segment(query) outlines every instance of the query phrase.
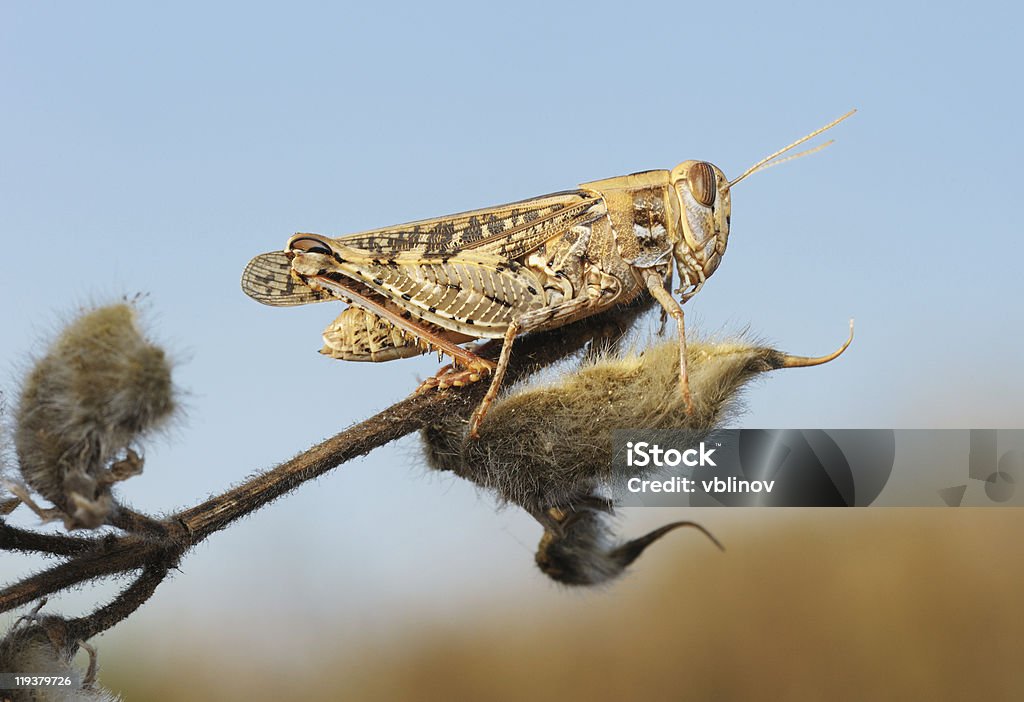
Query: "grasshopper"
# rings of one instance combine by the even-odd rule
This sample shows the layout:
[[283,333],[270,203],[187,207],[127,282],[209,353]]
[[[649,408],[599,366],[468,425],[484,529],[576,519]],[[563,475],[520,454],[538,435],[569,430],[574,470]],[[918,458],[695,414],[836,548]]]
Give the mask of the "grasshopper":
[[[308,233],[293,234],[284,251],[262,254],[251,260],[242,277],[243,291],[263,304],[285,306],[339,299],[351,305],[326,329],[322,353],[345,360],[386,361],[436,350],[454,361],[421,384],[417,391],[466,385],[493,376],[487,392],[471,421],[473,437],[502,383],[515,338],[522,333],[555,328],[630,301],[646,290],[677,323],[680,354],[679,388],[689,412],[692,408],[686,365],[686,339],[682,304],[697,294],[721,261],[730,234],[731,188],[755,172],[824,148],[830,142],[783,159],[779,157],[851,116],[852,111],[759,161],[730,182],[716,165],[690,159],[669,170],[654,170],[583,183],[576,189],[477,210],[334,238]],[[504,340],[496,363],[461,345],[476,339]],[[673,265],[681,283],[672,296]],[[807,360],[806,366],[830,360],[833,355]]]

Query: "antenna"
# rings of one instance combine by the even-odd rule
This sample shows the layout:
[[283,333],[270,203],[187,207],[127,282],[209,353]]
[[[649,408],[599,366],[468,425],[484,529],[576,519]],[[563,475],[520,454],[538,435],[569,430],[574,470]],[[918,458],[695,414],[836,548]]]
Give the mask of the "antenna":
[[792,143],[762,159],[746,170],[737,178],[729,182],[730,188],[747,177],[758,171],[804,156],[812,154],[825,148],[834,142],[830,141],[818,146],[777,161],[773,160],[794,148],[830,129],[854,114],[856,110],[854,109],[824,126],[812,132]]

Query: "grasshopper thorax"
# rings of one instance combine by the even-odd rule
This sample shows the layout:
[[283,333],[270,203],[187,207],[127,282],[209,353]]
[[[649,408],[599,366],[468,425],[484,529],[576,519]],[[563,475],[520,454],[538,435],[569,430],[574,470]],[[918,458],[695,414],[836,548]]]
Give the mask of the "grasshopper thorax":
[[673,237],[673,253],[683,284],[678,292],[682,293],[684,300],[696,293],[706,278],[716,270],[725,251],[729,234],[731,209],[729,182],[719,168],[707,162],[688,160],[673,168],[670,174],[670,184],[678,206],[681,237]]

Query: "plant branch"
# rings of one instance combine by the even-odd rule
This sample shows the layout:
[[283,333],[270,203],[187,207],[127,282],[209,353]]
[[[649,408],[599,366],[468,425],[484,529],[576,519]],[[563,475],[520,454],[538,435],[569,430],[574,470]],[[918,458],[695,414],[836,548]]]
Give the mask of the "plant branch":
[[58,534],[41,534],[33,531],[21,529],[7,524],[4,520],[0,518],[0,550],[27,552],[40,552],[53,555],[74,556],[92,550],[102,541],[96,538],[80,537]]
[[173,564],[169,563],[148,564],[142,571],[134,582],[109,603],[87,616],[65,621],[66,635],[70,641],[85,641],[115,625],[129,616],[146,602],[166,576]]
[[[171,566],[191,548],[213,533],[343,463],[426,426],[442,414],[468,415],[486,391],[486,381],[464,388],[409,397],[232,489],[161,520],[167,537],[158,539],[159,531],[146,516],[126,511],[123,526],[145,532],[145,538],[135,535],[112,537],[104,540],[57,537],[32,542],[23,531],[0,524],[0,544],[35,543],[34,549],[70,557],[67,561],[0,590],[0,613],[87,581],[143,568],[143,575],[115,601],[94,613],[95,623],[81,625],[93,634],[117,622],[150,596]],[[518,339],[506,377],[508,385],[527,374],[577,352],[592,340],[612,338],[623,333],[650,303],[646,301],[549,332],[534,334]]]
[[53,593],[58,592],[83,582],[139,568],[166,551],[165,547],[133,537],[125,537],[111,542],[109,547],[105,547],[83,554],[24,579],[0,591],[0,612],[7,611]]

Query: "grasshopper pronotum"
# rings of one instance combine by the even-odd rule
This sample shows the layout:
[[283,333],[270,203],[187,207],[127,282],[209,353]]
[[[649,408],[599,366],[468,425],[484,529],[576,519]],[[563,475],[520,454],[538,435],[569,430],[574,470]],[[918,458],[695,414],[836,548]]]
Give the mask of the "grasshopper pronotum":
[[[732,187],[752,173],[820,149],[832,142],[786,158],[779,157],[851,116],[852,111],[754,164],[731,182],[718,167],[703,161],[685,161],[670,170],[655,170],[584,183],[579,188],[503,205],[334,238],[306,233],[292,235],[284,251],[258,255],[247,266],[241,282],[246,293],[264,304],[284,306],[339,299],[352,305],[324,332],[324,353],[341,359],[382,361],[415,355],[434,349],[454,360],[422,384],[418,390],[464,385],[493,375],[489,390],[473,418],[473,435],[500,386],[517,334],[554,328],[632,300],[646,289],[677,322],[680,351],[680,388],[688,408],[692,407],[686,365],[686,342],[682,304],[695,295],[720,263],[729,236]],[[504,339],[497,364],[459,344],[476,339]],[[803,360],[802,366],[834,359],[837,354]],[[681,283],[672,296],[673,263]]]

